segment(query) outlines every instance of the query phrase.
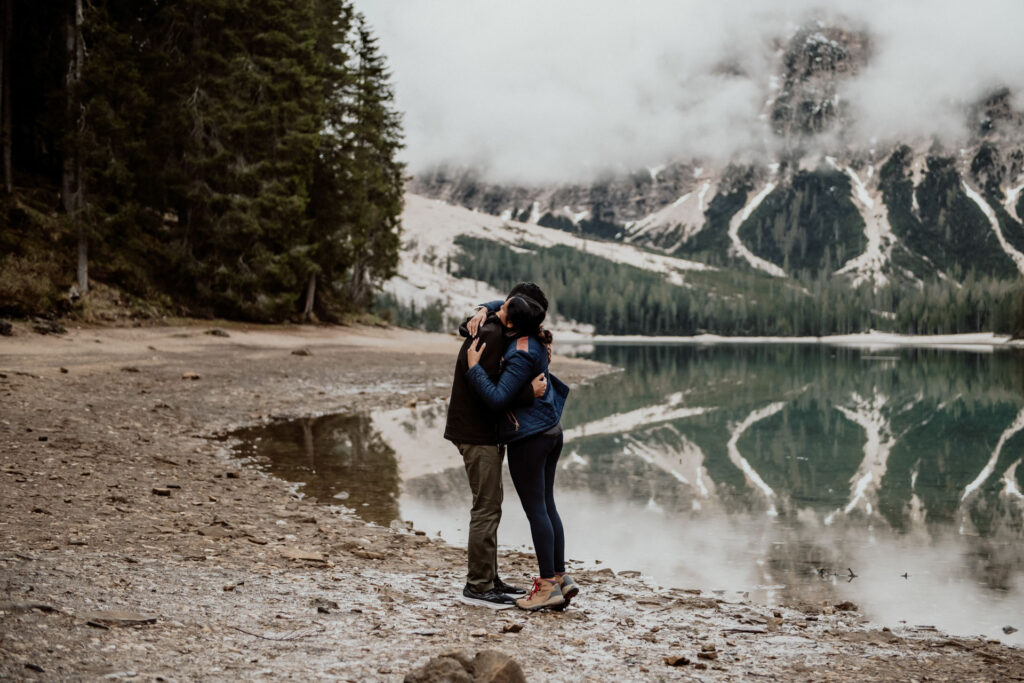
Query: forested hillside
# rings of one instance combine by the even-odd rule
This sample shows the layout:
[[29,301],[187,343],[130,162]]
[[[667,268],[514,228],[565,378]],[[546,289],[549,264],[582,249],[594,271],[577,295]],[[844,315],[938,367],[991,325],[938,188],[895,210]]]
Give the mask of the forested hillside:
[[2,129],[3,187],[0,191],[0,314],[24,315],[65,311],[86,302],[95,286],[113,287],[164,312],[276,321],[317,316],[330,319],[371,306],[374,283],[391,276],[397,264],[404,167],[395,159],[403,138],[385,60],[368,25],[347,0],[156,0],[146,3],[2,0]]
[[593,325],[597,334],[691,335],[705,332],[742,336],[809,336],[862,333],[874,329],[906,334],[954,334],[975,332],[1020,333],[1024,319],[1024,290],[1016,282],[970,276],[964,283],[936,280],[919,289],[890,285],[878,289],[865,285],[852,290],[844,281],[808,275],[798,280],[781,280],[761,274],[732,271],[695,271],[687,274],[682,284],[671,284],[661,275],[562,246],[542,247],[521,242],[516,248],[463,235],[454,241],[461,249],[455,259],[458,275],[486,282],[505,292],[520,279],[540,282],[552,303],[552,314]]

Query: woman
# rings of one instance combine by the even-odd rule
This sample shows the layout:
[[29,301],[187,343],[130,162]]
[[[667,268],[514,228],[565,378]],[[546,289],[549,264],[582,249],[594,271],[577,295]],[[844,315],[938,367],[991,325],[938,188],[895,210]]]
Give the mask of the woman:
[[[529,595],[516,601],[518,607],[529,610],[548,608],[563,609],[579,591],[575,583],[565,572],[563,527],[553,498],[553,482],[563,442],[560,418],[569,388],[548,372],[548,347],[538,338],[545,315],[544,309],[535,301],[523,295],[515,295],[504,302],[496,314],[509,331],[509,343],[503,357],[501,375],[493,382],[478,363],[486,344],[479,342],[467,350],[468,368],[466,376],[484,402],[495,412],[507,411],[505,417],[499,420],[499,442],[507,444],[509,469],[517,492],[529,521],[540,573]],[[509,410],[509,406],[526,383],[541,372],[547,377],[548,389],[530,405]]]

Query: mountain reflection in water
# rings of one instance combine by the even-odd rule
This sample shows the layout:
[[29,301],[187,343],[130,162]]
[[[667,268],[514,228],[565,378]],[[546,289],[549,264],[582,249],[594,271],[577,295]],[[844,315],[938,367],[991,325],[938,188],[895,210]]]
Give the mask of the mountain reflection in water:
[[[1015,352],[979,353],[908,349],[880,353],[812,345],[730,346],[644,345],[592,347],[586,356],[624,369],[573,390],[562,422],[567,436],[558,477],[559,506],[568,532],[567,553],[578,560],[600,559],[617,569],[641,569],[665,585],[746,590],[765,601],[820,605],[825,601],[853,600],[872,618],[884,623],[932,624],[955,633],[987,635],[1024,643],[1021,633],[1004,636],[1002,625],[1024,629],[1024,556],[1022,514],[1024,510],[1024,358]],[[457,450],[442,439],[445,405],[436,405],[375,413],[371,424],[357,418],[321,418],[261,443],[291,440],[292,463],[280,475],[298,481],[315,451],[316,473],[303,490],[326,502],[342,503],[382,525],[397,517],[413,520],[417,527],[464,545],[470,498]],[[530,544],[528,525],[506,476],[506,504],[499,540],[505,545]]]

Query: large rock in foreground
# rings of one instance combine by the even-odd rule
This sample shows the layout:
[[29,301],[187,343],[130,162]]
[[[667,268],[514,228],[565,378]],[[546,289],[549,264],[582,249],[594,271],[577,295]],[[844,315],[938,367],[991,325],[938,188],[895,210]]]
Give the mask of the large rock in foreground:
[[521,667],[509,656],[497,651],[486,650],[478,652],[474,658],[461,651],[450,651],[433,658],[421,667],[406,675],[404,683],[525,683],[526,679]]

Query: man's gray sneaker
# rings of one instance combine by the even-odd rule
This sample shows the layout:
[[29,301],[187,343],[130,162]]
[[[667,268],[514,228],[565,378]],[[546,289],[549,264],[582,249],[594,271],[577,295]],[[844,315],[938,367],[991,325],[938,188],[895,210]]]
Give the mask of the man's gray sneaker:
[[472,590],[467,586],[463,590],[462,594],[459,598],[460,602],[471,605],[481,606],[497,610],[507,609],[515,606],[515,599],[502,593],[492,590],[485,593],[479,593]]
[[525,595],[527,591],[521,588],[512,586],[503,582],[500,578],[494,578],[494,590],[507,595]]

